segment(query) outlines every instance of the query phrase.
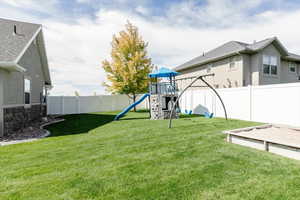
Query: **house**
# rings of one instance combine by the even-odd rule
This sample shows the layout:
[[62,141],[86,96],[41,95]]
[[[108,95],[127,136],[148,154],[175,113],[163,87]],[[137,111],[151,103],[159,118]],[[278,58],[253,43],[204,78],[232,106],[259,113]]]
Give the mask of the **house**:
[[[207,77],[208,82],[217,88],[223,88],[240,87],[250,85],[260,85],[286,83],[299,82],[300,66],[300,55],[290,53],[275,36],[258,42],[254,42],[251,44],[235,41],[228,42],[218,47],[175,68],[175,70],[181,74],[178,78],[192,77],[198,75],[202,75],[212,73],[216,75],[212,77]],[[183,88],[192,80],[184,79],[179,82],[179,87]]]
[[51,88],[51,82],[43,34],[41,25],[21,22],[3,19],[0,19],[0,137],[11,133],[29,125],[32,121],[37,120],[46,115],[46,105],[45,96],[47,93],[47,89]]

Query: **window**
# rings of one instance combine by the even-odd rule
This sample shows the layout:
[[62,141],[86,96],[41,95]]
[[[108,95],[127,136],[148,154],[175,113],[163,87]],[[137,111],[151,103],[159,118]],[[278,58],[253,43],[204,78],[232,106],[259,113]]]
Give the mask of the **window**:
[[273,75],[277,75],[277,66],[275,66],[271,65],[271,74]]
[[275,56],[271,56],[263,55],[263,73],[269,75],[277,75],[278,71],[277,70],[277,57]]
[[24,90],[25,104],[30,104],[30,100],[31,86],[31,80],[25,78],[24,81]]
[[289,65],[289,72],[294,73],[296,73],[296,67],[297,67],[296,63],[290,62]]
[[269,65],[264,64],[263,67],[263,73],[266,74],[270,74],[270,70]]
[[235,57],[231,57],[230,59],[229,57],[229,68],[231,69],[235,68]]

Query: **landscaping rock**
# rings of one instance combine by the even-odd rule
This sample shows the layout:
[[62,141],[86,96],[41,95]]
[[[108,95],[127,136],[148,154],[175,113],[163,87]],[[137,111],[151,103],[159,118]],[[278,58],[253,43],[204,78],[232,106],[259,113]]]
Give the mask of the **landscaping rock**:
[[[24,128],[20,129],[2,137],[0,137],[0,146],[2,145],[9,144],[13,144],[26,141],[31,141],[31,140],[43,137],[46,137],[48,134],[49,133],[45,130],[41,128],[44,125],[53,122],[60,121],[63,119],[59,119],[54,117],[47,117],[40,121],[36,121],[31,123],[31,126]],[[7,122],[7,127],[9,127],[12,131],[14,125],[14,122]]]

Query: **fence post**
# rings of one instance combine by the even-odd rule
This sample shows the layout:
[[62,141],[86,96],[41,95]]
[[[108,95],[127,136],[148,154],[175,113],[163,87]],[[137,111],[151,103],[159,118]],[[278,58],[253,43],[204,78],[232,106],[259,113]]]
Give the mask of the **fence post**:
[[61,114],[64,114],[64,96],[61,96]]
[[191,92],[191,100],[190,104],[191,102],[190,107],[191,105],[190,109],[192,112],[193,113],[195,112],[193,111],[194,105],[194,91],[192,87]]
[[217,113],[217,98],[216,94],[212,93],[212,90],[211,93],[213,96],[213,105],[212,103],[213,106],[212,113],[216,113],[214,114],[216,117]]
[[250,111],[249,109],[250,114],[249,112],[250,121],[254,120],[252,118],[252,108],[253,104],[252,99],[253,98],[252,95],[252,88],[253,90],[252,85],[248,85],[249,91],[249,105]]
[[[111,110],[109,111],[113,111],[115,107],[115,100],[114,95],[113,95],[110,96],[111,106]],[[118,95],[115,95],[115,97],[116,96]],[[117,98],[118,97],[116,97],[116,98]]]
[[80,101],[80,97],[77,97],[77,114],[80,114],[80,107],[81,109]]

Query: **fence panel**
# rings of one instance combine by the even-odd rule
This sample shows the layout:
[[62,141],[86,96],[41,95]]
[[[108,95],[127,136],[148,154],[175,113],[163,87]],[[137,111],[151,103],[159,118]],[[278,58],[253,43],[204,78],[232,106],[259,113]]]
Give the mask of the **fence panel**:
[[[251,102],[250,104],[251,96],[250,98],[251,91],[251,87],[241,87],[239,88],[221,89],[217,90],[219,94],[224,102],[227,112],[228,118],[247,120],[251,120],[250,112],[251,108]],[[224,110],[221,103],[215,94],[213,94],[215,97],[215,116],[221,117],[225,117]]]
[[[217,90],[224,102],[227,112],[229,118],[253,121],[270,123],[285,124],[300,127],[300,83],[290,83],[288,84],[280,84],[260,86],[252,86],[237,88],[216,89]],[[182,97],[180,104],[181,110],[183,113],[187,110],[191,110],[196,114],[202,114],[206,111],[213,112],[216,117],[224,117],[223,107],[215,94],[211,90],[205,89],[195,89],[197,90],[190,89]]]
[[80,96],[79,98],[78,96],[79,102],[79,113],[99,112],[101,111],[101,98],[98,96]]
[[63,109],[62,113],[65,114],[75,114],[79,112],[79,102],[77,97],[65,96],[67,97],[63,97]]
[[[80,113],[101,112],[122,110],[131,104],[132,100],[128,96],[124,95],[102,95],[98,96],[82,96],[78,97],[74,96],[49,96],[47,99],[47,110],[48,114],[76,114]],[[149,108],[148,99],[137,106],[138,109],[142,109]],[[137,100],[138,98],[142,95],[138,95]]]
[[[227,110],[228,116],[230,118],[253,121],[291,125],[296,126],[300,126],[300,83],[292,83],[288,84],[281,84],[261,86],[252,86],[237,88],[218,89],[218,91],[223,100]],[[132,100],[125,95],[103,95],[99,96],[74,97],[58,96],[52,96],[48,97],[48,114],[63,114],[84,113],[122,110],[133,102]],[[220,102],[216,96],[211,90],[205,89],[192,89],[185,92],[180,101],[180,107],[182,112],[188,111],[192,110],[193,113],[198,114],[202,114],[205,112],[212,112],[219,117],[224,117],[224,112]],[[140,109],[149,108],[148,100],[146,100],[137,107]],[[140,98],[140,94],[137,98]]]
[[52,96],[47,98],[47,110],[48,114],[62,114],[63,112],[63,107],[62,109],[63,104],[63,100],[61,96]]
[[283,84],[279,85],[273,85],[265,86],[253,87],[252,94],[252,120],[254,121],[274,123],[283,124],[287,124],[291,125],[300,126],[300,88],[299,84]]
[[192,112],[196,114],[203,114],[206,112],[214,112],[214,96],[210,94],[210,91],[206,90],[200,91],[202,90],[193,90],[193,94],[192,99],[193,97],[193,103]]

